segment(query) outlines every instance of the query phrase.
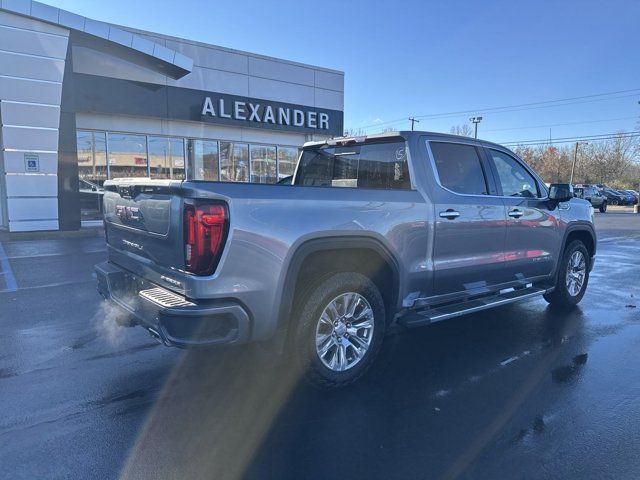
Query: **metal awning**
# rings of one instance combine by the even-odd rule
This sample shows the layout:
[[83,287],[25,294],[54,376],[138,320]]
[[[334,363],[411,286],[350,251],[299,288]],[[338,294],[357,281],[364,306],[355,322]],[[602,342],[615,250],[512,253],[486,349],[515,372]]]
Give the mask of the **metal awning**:
[[11,13],[20,15],[79,32],[90,38],[97,43],[103,43],[105,47],[112,46],[117,49],[126,49],[127,53],[149,67],[174,79],[179,79],[191,72],[193,68],[193,59],[176,51],[130,32],[104,22],[98,21],[32,0],[0,0],[0,9]]

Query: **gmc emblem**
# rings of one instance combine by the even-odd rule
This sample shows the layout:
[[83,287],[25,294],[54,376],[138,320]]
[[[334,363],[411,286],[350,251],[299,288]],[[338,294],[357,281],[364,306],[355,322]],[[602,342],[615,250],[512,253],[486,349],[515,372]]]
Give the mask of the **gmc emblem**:
[[138,207],[132,207],[120,205],[116,205],[115,209],[115,213],[120,219],[123,222],[134,220],[140,220],[140,215]]

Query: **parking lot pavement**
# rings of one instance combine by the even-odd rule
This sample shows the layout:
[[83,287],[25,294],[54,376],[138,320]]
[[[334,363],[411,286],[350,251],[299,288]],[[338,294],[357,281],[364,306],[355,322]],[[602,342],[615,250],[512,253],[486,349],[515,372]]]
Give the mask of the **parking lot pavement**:
[[318,391],[301,383],[284,361],[274,358],[261,347],[183,351],[161,347],[141,328],[117,328],[95,290],[92,266],[106,257],[99,230],[72,236],[0,236],[0,478],[60,478],[320,478],[535,478],[637,478],[640,467],[640,301],[640,215],[612,214],[596,216],[600,245],[590,284],[581,306],[567,315],[551,310],[542,299],[508,306],[411,331],[400,330],[388,336],[378,361],[362,382],[338,391]]

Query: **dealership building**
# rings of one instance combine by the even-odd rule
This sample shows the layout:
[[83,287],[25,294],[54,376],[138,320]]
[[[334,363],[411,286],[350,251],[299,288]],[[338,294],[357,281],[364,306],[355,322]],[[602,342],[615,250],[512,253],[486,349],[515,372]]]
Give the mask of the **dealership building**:
[[306,141],[342,135],[344,74],[338,71],[105,23],[34,1],[24,0],[0,0],[0,228],[12,231],[73,230],[99,219],[102,184],[107,178],[139,177],[270,183],[291,175],[297,162],[298,148]]

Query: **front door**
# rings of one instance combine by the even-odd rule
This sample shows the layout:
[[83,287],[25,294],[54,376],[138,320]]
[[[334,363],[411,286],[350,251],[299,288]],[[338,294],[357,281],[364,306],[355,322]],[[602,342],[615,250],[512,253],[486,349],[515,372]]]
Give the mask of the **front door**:
[[557,206],[550,210],[545,189],[521,161],[505,151],[487,148],[486,153],[496,181],[497,187],[506,207],[507,213],[507,222],[505,248],[505,269],[510,281],[533,279],[551,274],[554,266],[554,259],[558,254],[558,249],[561,242],[559,224],[559,211]]
[[435,238],[433,250],[434,295],[454,298],[485,292],[505,281],[504,264],[504,245],[506,232],[504,203],[495,193],[495,184],[483,156],[482,148],[472,143],[429,141],[429,145],[437,185],[430,193],[435,207]]

